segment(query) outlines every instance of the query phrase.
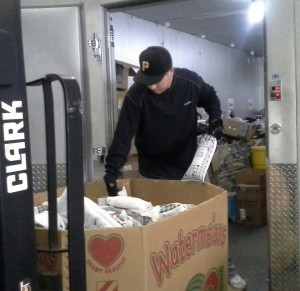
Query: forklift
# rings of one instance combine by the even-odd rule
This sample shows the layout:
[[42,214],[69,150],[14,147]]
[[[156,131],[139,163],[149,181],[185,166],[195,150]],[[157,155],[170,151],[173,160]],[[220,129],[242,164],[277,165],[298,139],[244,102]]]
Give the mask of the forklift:
[[[267,180],[268,186],[269,248],[270,290],[299,290],[299,273],[299,242],[299,172],[299,125],[300,121],[299,92],[300,77],[298,73],[300,62],[299,54],[300,40],[299,34],[300,8],[299,1],[293,0],[282,1],[278,0],[265,0],[268,8],[266,18],[266,50],[267,60],[265,80],[266,110],[268,114],[268,149],[267,153],[268,163],[268,173]],[[0,82],[1,114],[0,138],[1,150],[0,216],[1,228],[0,240],[1,254],[1,289],[10,291],[21,290],[39,290],[37,270],[37,252],[35,244],[35,238],[33,212],[32,176],[25,75],[22,48],[22,39],[20,19],[20,5],[19,0],[1,0],[0,19]],[[57,81],[65,84],[60,76],[51,74],[29,85],[45,86]],[[77,274],[78,286],[74,282],[72,290],[85,290],[84,277],[85,271],[79,270]],[[100,0],[100,4],[106,4],[107,8],[114,9],[117,3],[133,4],[140,1],[134,1]],[[82,266],[84,252],[80,245],[77,266]],[[79,238],[83,240],[80,233]]]
[[[1,102],[0,151],[1,166],[0,195],[0,227],[1,266],[0,289],[7,291],[25,291],[40,290],[37,268],[37,253],[42,252],[54,253],[69,252],[70,290],[86,291],[85,256],[85,248],[83,222],[84,218],[83,203],[83,162],[81,96],[79,86],[75,78],[68,76],[61,76],[54,74],[49,74],[26,84],[23,55],[20,0],[2,0],[1,4],[0,17],[0,93]],[[45,111],[47,163],[47,178],[49,210],[48,248],[36,250],[32,177],[28,107],[26,92],[26,86],[42,86],[44,95]],[[64,249],[59,249],[57,240],[56,177],[56,162],[54,116],[52,82],[59,82],[63,89],[64,95],[66,126],[67,170],[66,184],[68,191],[68,247]],[[71,145],[76,143],[76,147]]]

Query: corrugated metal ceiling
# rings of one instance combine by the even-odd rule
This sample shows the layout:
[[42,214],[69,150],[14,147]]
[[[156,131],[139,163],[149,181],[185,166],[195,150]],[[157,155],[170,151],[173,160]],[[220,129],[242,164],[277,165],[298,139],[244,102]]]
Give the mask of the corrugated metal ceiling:
[[129,7],[121,10],[126,13],[142,19],[162,25],[166,25],[171,28],[207,39],[207,40],[231,47],[234,45],[234,49],[242,50],[250,54],[252,50],[255,56],[264,56],[264,36],[263,23],[250,25],[247,18],[247,13],[252,0],[186,0],[184,1],[163,1],[145,5],[133,7]]

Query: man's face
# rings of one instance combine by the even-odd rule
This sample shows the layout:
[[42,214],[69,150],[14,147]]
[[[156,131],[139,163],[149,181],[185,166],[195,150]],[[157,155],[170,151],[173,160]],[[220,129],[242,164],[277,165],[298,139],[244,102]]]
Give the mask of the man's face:
[[168,89],[169,89],[172,83],[173,78],[174,74],[174,69],[172,68],[166,73],[160,82],[156,84],[150,85],[147,86],[149,90],[156,94],[161,94],[167,90]]

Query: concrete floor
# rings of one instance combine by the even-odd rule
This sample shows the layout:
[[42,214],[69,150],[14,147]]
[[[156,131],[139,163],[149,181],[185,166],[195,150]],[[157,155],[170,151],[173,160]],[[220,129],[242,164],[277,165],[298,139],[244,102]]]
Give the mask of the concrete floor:
[[229,254],[235,262],[238,273],[248,282],[247,287],[247,291],[269,291],[268,282],[268,257],[267,226],[263,226],[259,227],[249,226],[233,223],[229,223]]

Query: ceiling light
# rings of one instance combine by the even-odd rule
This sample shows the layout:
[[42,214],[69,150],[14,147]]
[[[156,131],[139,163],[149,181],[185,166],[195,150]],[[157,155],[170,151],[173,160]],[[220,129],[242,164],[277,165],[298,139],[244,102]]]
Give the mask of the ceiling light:
[[255,54],[254,50],[251,50],[250,52],[250,56],[251,54],[252,56]]
[[230,46],[230,47],[234,48],[232,47],[235,47],[235,43],[231,43]]
[[265,9],[263,0],[252,0],[248,13],[248,19],[251,24],[254,24],[262,21],[264,17],[264,11]]

